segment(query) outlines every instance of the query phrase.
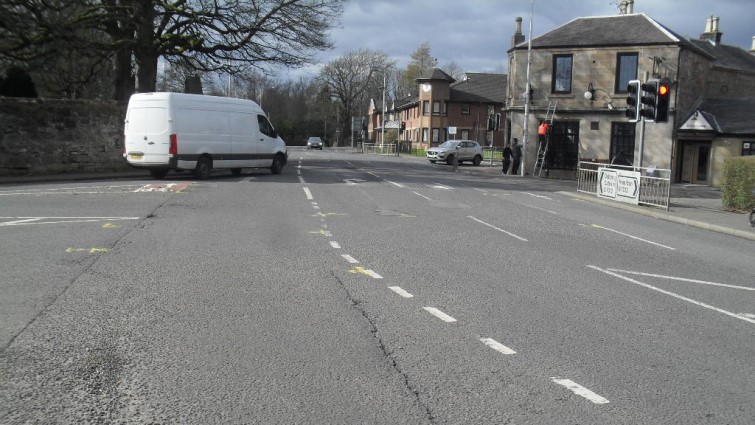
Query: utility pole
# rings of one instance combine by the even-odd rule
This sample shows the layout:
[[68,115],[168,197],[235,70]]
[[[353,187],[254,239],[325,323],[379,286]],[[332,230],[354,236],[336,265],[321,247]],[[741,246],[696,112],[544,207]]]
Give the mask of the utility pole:
[[520,168],[521,166],[521,176],[525,177],[526,159],[526,155],[528,144],[529,111],[529,105],[531,101],[530,75],[531,59],[531,49],[532,33],[534,9],[534,0],[531,0],[531,11],[529,27],[527,63],[526,80],[526,93],[525,91],[526,99],[524,117],[523,143],[522,154]]

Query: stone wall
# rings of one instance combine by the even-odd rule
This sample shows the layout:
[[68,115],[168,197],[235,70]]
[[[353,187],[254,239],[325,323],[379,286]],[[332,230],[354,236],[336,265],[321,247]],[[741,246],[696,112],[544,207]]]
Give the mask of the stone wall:
[[122,157],[123,145],[123,125],[127,104],[109,101],[0,98],[0,176],[118,171],[130,169]]

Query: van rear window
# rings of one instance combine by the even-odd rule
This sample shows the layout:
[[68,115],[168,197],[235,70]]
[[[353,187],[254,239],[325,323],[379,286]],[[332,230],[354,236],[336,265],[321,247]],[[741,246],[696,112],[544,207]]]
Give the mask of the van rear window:
[[142,108],[134,108],[129,111],[126,124],[128,132],[132,133],[157,134],[167,131],[168,124],[167,109],[163,107],[144,107]]

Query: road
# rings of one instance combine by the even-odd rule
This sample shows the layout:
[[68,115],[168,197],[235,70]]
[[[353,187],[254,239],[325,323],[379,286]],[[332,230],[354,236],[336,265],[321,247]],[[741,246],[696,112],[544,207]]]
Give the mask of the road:
[[658,220],[542,190],[535,179],[478,175],[469,164],[455,174],[449,166],[412,159],[323,151],[293,151],[282,175],[251,169],[238,176],[221,173],[200,182],[187,175],[169,175],[166,181],[141,180],[40,183],[0,187],[0,292],[0,423],[292,423],[469,424],[751,424],[755,419],[755,271],[752,241]]

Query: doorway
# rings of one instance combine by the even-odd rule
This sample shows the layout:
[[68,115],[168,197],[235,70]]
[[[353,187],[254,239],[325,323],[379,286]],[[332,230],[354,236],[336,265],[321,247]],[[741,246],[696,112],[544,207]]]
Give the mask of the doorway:
[[711,141],[682,141],[682,153],[681,182],[693,184],[709,184],[709,171],[711,148]]

